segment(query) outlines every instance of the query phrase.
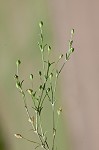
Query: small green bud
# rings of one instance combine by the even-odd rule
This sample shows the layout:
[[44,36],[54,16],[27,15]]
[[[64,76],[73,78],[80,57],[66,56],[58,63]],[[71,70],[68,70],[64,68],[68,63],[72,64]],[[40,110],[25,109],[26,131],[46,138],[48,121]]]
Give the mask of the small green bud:
[[71,29],[71,35],[74,35],[74,29]]
[[34,117],[35,116],[31,117],[27,120],[31,123],[34,123],[34,119],[35,121]]
[[43,48],[41,44],[38,42],[38,45],[41,51],[42,51]]
[[42,45],[39,45],[39,46],[42,51]]
[[39,73],[40,77],[42,74],[40,70]]
[[70,52],[73,53],[74,52],[74,48],[71,47]]
[[51,46],[48,46],[48,52],[52,51],[51,50]]
[[32,89],[29,89],[27,90],[30,95],[32,95],[33,91]]
[[47,90],[47,94],[50,90],[50,89],[49,87]]
[[69,56],[67,52],[66,55],[66,62],[69,58]]
[[70,40],[69,42],[70,48],[72,46],[73,42],[73,40]]
[[18,79],[18,75],[15,74],[14,77],[16,79]]
[[21,63],[21,61],[19,60],[18,61],[17,59],[16,64],[18,67]]
[[18,82],[16,82],[16,88],[21,89],[21,84],[18,80]]
[[41,90],[42,89],[42,85],[40,85],[39,90]]
[[34,92],[33,97],[35,97],[36,93],[37,92]]
[[60,60],[63,56],[63,55],[62,53],[59,57]]
[[39,24],[39,27],[42,28],[43,24],[42,20]]
[[24,81],[23,79],[20,84],[22,88],[22,85]]
[[52,72],[49,76],[50,80],[53,76],[53,73]]
[[15,137],[20,139],[23,138],[21,134],[14,134]]
[[59,116],[62,111],[62,108],[60,107],[57,111],[57,112]]
[[30,74],[30,80],[33,80],[33,74]]

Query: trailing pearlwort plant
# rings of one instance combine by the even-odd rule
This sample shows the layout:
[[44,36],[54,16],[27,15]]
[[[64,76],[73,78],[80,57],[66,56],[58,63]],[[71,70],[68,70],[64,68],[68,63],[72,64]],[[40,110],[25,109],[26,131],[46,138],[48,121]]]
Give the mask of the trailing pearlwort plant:
[[[61,69],[57,69],[58,67],[59,62],[64,56],[63,54],[61,54],[56,62],[55,61],[51,62],[50,59],[51,47],[44,43],[43,30],[43,24],[42,20],[39,24],[40,32],[40,40],[38,43],[39,48],[41,53],[42,61],[42,71],[39,71],[40,86],[39,84],[37,91],[32,85],[32,88],[30,88],[24,91],[23,88],[23,84],[24,80],[21,81],[19,77],[19,67],[21,63],[20,59],[19,61],[18,59],[16,63],[17,69],[17,73],[15,74],[16,86],[16,87],[21,94],[24,102],[25,109],[27,114],[28,120],[30,123],[35,134],[37,135],[39,143],[33,140],[30,140],[26,138],[20,134],[15,134],[16,139],[17,138],[24,139],[28,141],[33,143],[36,149],[40,147],[46,150],[56,150],[57,148],[56,144],[55,142],[57,129],[58,119],[62,110],[60,107],[57,111],[58,112],[55,111],[56,105],[56,89],[57,81],[62,70],[66,63],[69,59],[71,55],[74,51],[74,48],[72,47],[73,41],[74,29],[71,30],[71,36],[69,42],[69,48],[67,52],[66,51],[64,62],[60,68]],[[44,131],[42,121],[42,110],[45,109],[44,102],[44,101],[48,101],[48,103],[50,103],[52,111],[52,133],[52,145],[49,145],[48,137],[46,131]],[[33,106],[32,108],[34,109],[35,115],[31,116],[27,105],[26,99],[26,95],[27,91],[29,95],[30,95],[33,102]],[[33,84],[33,74],[30,74],[30,79]],[[48,55],[47,60],[45,58],[45,52],[46,50]],[[57,113],[57,118],[55,118],[56,114]]]

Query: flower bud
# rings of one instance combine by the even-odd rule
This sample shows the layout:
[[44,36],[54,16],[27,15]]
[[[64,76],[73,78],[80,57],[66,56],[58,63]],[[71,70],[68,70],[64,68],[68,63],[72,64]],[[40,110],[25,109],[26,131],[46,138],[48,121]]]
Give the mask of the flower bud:
[[21,63],[21,61],[19,60],[18,61],[17,59],[16,64],[18,67]]
[[33,91],[32,89],[29,89],[27,90],[30,95],[32,95]]
[[60,107],[57,111],[57,112],[59,116],[62,111],[62,108]]
[[42,89],[42,85],[40,85],[39,90],[41,90]]
[[50,89],[49,87],[47,90],[47,94],[50,90]]
[[48,46],[48,52],[52,51],[51,50],[51,46]]
[[31,117],[27,120],[31,123],[34,123],[34,115],[33,117]]
[[30,74],[30,80],[33,80],[33,74]]
[[40,77],[42,74],[40,70],[39,73]]
[[42,28],[43,24],[42,20],[39,24],[39,27]]
[[19,139],[23,138],[20,134],[15,134],[13,135],[17,138],[21,138]]
[[71,47],[70,52],[73,53],[74,52],[74,48]]
[[71,29],[71,35],[74,35],[74,29]]
[[62,53],[59,57],[60,60],[63,56],[63,55]]
[[21,89],[21,85],[19,81],[17,81],[16,84],[16,88]]
[[50,80],[53,76],[53,73],[52,72],[49,76]]
[[18,79],[18,75],[15,74],[14,77],[16,79]]

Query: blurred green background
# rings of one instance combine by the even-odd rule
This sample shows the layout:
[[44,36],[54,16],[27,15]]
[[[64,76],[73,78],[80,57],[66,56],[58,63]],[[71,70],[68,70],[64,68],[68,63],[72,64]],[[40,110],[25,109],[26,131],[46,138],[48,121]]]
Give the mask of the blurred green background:
[[[53,56],[58,57],[62,52],[64,55],[68,48],[68,40],[70,37],[70,32],[71,28],[75,29],[74,43],[75,51],[70,60],[64,69],[59,80],[58,84],[57,97],[59,101],[58,106],[62,106],[63,110],[62,116],[60,119],[58,137],[57,142],[59,150],[99,150],[99,51],[98,47],[99,39],[99,1],[97,0],[74,0],[28,0],[0,0],[0,146],[0,150],[19,150],[23,149],[25,150],[29,149],[30,150],[34,148],[33,145],[23,140],[16,139],[13,135],[15,133],[20,133],[25,136],[31,139],[35,138],[33,133],[30,130],[31,128],[28,122],[26,114],[24,108],[23,102],[20,95],[17,91],[15,86],[14,75],[16,72],[16,67],[15,63],[17,59],[21,59],[22,63],[20,69],[20,75],[25,81],[24,87],[30,87],[29,76],[30,73],[33,73],[35,77],[35,85],[38,81],[36,75],[41,66],[41,59],[39,50],[37,44],[39,37],[39,29],[38,25],[39,21],[43,20],[44,24],[44,32],[45,42],[52,46],[53,52]],[[46,109],[46,118],[47,120],[45,125],[49,130],[50,120],[50,113],[49,109]]]
[[[26,85],[29,86],[29,82],[28,78],[30,73],[34,73],[36,76],[36,74],[39,69],[41,65],[40,62],[41,58],[40,57],[40,53],[37,44],[38,39],[39,41],[39,29],[38,25],[39,21],[43,20],[44,24],[44,32],[45,40],[49,45],[53,45],[56,43],[54,37],[52,23],[50,13],[49,5],[46,0],[41,0],[43,1],[37,0],[8,0],[0,0],[0,150],[15,150],[22,149],[27,150],[27,149],[31,150],[33,149],[33,145],[23,140],[19,140],[14,137],[14,133],[20,133],[24,135],[30,139],[34,137],[33,132],[32,134],[29,130],[31,129],[29,124],[27,118],[24,108],[24,105],[20,95],[17,91],[15,87],[14,75],[16,72],[16,66],[15,64],[17,59],[21,59],[22,63],[22,65],[20,71],[21,76],[25,79],[26,79]],[[58,142],[59,149],[65,149],[69,146],[68,141],[67,139],[66,141],[66,127],[63,123],[63,119],[61,118],[59,123]],[[50,114],[51,115],[49,110],[47,110],[47,112],[48,116],[46,117],[47,121],[46,127],[49,128],[50,127],[50,123],[49,116]],[[59,97],[61,97],[60,94],[59,92]]]

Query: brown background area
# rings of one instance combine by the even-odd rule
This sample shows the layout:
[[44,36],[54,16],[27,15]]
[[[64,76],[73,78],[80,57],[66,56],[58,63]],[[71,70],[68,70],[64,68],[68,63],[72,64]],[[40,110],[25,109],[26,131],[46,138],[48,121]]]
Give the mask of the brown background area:
[[99,1],[97,0],[86,0],[88,1],[84,0],[83,1],[79,0],[63,0],[59,1],[55,0],[53,0],[49,2],[50,6],[52,9],[51,14],[54,25],[55,36],[57,39],[57,49],[60,49],[65,51],[65,47],[67,44],[68,30],[69,32],[72,27],[75,29],[75,35],[74,42],[75,52],[71,59],[68,63],[63,74],[62,75],[63,77],[61,83],[62,81],[63,106],[65,102],[66,108],[64,105],[64,109],[67,108],[65,112],[66,115],[68,119],[69,128],[71,137],[72,145],[72,149],[75,150],[98,150],[99,148],[99,48],[98,44],[99,38]]

